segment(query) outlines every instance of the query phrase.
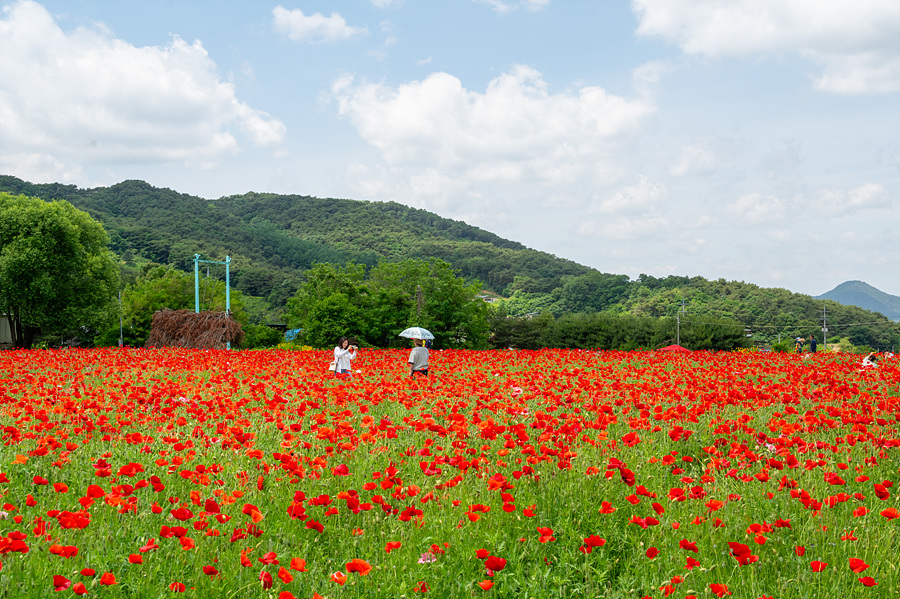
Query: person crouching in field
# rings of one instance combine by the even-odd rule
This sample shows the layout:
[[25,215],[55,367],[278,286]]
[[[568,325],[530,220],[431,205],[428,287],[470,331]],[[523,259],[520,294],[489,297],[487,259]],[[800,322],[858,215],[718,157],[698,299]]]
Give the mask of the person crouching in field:
[[416,373],[427,376],[429,365],[428,363],[429,351],[424,345],[423,340],[415,339],[413,341],[415,345],[412,349],[408,359],[410,377],[413,377]]

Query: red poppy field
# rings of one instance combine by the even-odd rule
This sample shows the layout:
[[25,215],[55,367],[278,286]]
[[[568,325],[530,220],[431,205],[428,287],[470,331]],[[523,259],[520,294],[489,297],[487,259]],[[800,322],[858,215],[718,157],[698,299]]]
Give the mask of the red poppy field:
[[115,349],[0,353],[0,597],[326,597],[605,597],[866,598],[899,597],[900,573],[895,548],[900,542],[900,369],[896,358],[882,360],[878,368],[861,370],[858,356],[557,351],[431,351],[432,378],[408,379],[404,351],[361,352],[354,379],[335,380],[326,369],[331,352],[249,352]]

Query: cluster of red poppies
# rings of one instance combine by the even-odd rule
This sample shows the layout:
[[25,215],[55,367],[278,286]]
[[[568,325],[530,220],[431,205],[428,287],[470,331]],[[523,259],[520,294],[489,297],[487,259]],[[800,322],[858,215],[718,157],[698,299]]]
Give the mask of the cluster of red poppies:
[[896,589],[900,574],[882,546],[896,538],[899,523],[896,458],[900,455],[900,367],[889,359],[862,371],[855,356],[557,351],[432,351],[432,376],[409,380],[401,351],[361,353],[354,379],[331,379],[323,352],[248,352],[125,349],[15,352],[0,354],[0,434],[8,457],[0,465],[0,570],[16,596],[43,596],[47,589],[97,595],[118,584],[139,593],[257,589],[260,597],[339,596],[351,587],[369,597],[409,593],[468,594],[502,588],[512,594],[554,597],[561,591],[643,597],[685,596],[800,597],[815,584],[817,597],[868,596],[867,589]]

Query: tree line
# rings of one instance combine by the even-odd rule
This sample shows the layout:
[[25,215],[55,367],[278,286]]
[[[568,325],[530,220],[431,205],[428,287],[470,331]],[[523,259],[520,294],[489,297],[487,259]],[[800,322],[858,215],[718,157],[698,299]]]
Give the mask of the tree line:
[[[232,257],[232,310],[244,326],[249,346],[272,345],[279,334],[264,325],[278,322],[303,331],[301,340],[315,346],[330,345],[335,335],[354,334],[362,344],[378,347],[396,346],[395,332],[412,324],[435,329],[442,347],[601,347],[620,349],[655,346],[677,336],[670,333],[679,309],[685,325],[682,343],[693,348],[720,349],[814,334],[821,341],[821,306],[827,306],[831,342],[838,334],[857,346],[883,348],[900,345],[900,327],[880,315],[862,309],[741,282],[677,276],[658,278],[643,274],[637,279],[601,272],[528,249],[467,225],[398,205],[248,193],[211,202],[133,181],[88,191],[61,185],[38,186],[0,175],[0,185],[72,198],[88,209],[80,210],[70,202],[4,193],[0,238],[0,309],[12,319],[18,345],[30,345],[41,331],[54,339],[106,344],[118,343],[120,315],[125,344],[142,345],[154,310],[193,308],[193,254],[216,258]],[[204,277],[205,309],[224,306],[224,282]],[[507,297],[492,307],[473,301],[482,287],[496,291],[499,284]],[[372,228],[362,228],[371,215],[378,215]],[[494,279],[494,287],[472,273]]]

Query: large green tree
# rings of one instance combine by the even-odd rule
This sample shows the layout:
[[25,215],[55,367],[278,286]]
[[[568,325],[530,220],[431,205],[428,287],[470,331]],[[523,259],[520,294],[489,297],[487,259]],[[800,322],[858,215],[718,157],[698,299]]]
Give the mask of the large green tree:
[[391,338],[408,326],[421,326],[431,331],[435,336],[435,345],[439,347],[462,348],[479,348],[486,347],[488,328],[488,306],[476,297],[482,288],[479,282],[467,284],[447,262],[434,258],[426,261],[410,259],[399,262],[382,262],[370,272],[368,289],[373,296],[386,299],[392,313],[396,315],[392,322],[381,321],[380,329],[390,331]]
[[427,328],[435,334],[435,344],[439,347],[485,347],[488,327],[486,304],[475,298],[481,286],[476,283],[469,285],[444,261],[437,259],[427,260],[410,260],[398,262],[381,262],[366,275],[364,266],[351,262],[345,267],[329,264],[318,264],[306,272],[306,280],[292,299],[288,301],[287,316],[289,325],[303,329],[303,340],[316,347],[326,347],[334,344],[341,335],[354,336],[363,344],[379,347],[396,347],[406,342],[397,336],[403,329],[413,325]]
[[54,333],[83,331],[104,326],[115,316],[114,295],[118,285],[118,268],[114,257],[108,248],[109,239],[101,224],[66,201],[47,201],[22,195],[0,194],[0,311],[10,319],[15,347],[30,348],[38,332]]

